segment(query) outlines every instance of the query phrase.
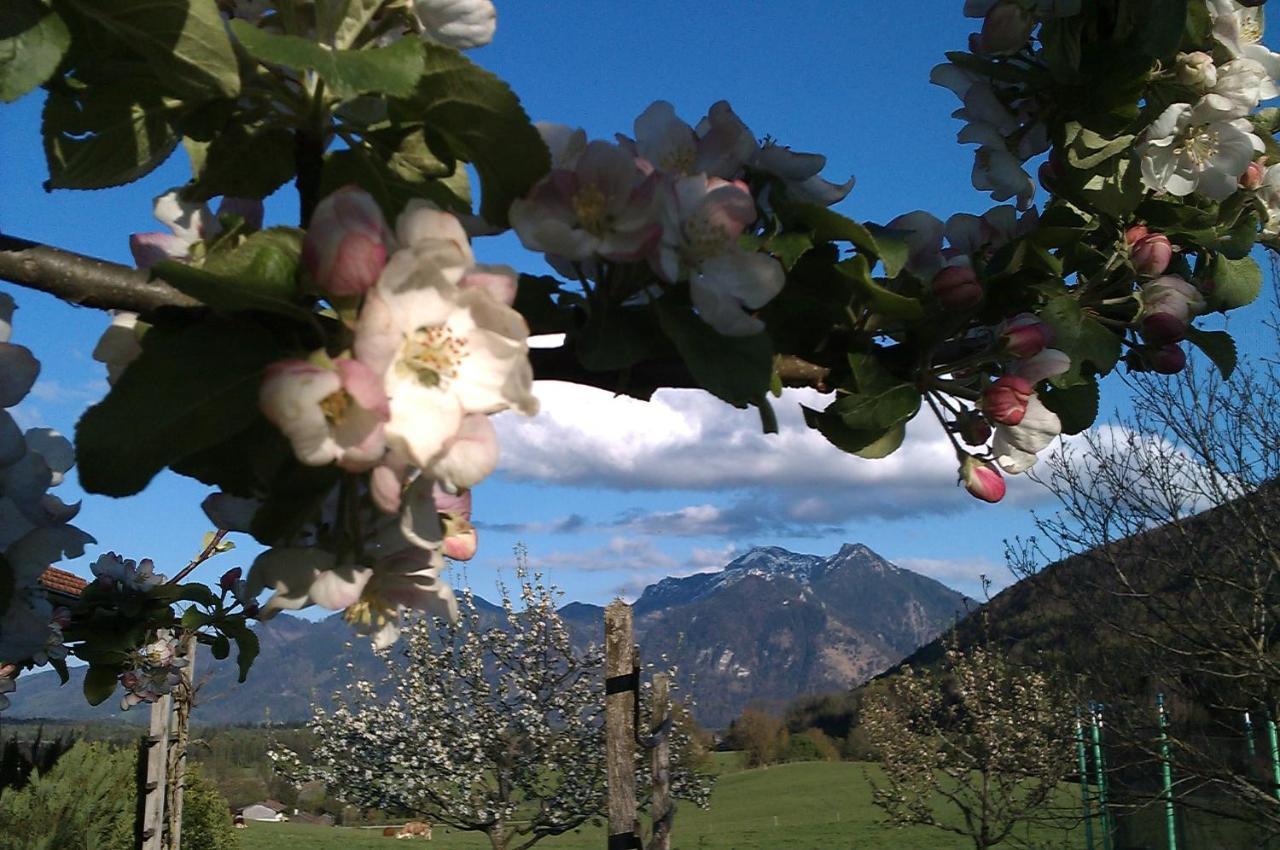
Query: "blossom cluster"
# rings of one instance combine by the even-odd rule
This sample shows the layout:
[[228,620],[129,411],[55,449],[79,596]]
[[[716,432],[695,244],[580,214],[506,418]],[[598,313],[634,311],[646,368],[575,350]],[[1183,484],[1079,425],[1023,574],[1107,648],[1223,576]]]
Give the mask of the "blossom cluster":
[[68,609],[54,607],[38,581],[47,566],[66,557],[78,557],[93,538],[70,523],[79,511],[79,503],[67,504],[48,491],[62,483],[75,458],[70,442],[51,428],[31,428],[23,432],[8,411],[29,393],[39,373],[40,363],[28,348],[10,341],[15,303],[6,293],[0,293],[0,553],[14,581],[6,609],[0,612],[0,664],[5,672],[0,677],[0,709],[9,703],[3,694],[11,690],[19,668],[42,665],[66,658],[62,629],[68,624]]
[[[557,124],[538,124],[552,155],[552,171],[510,209],[511,223],[525,247],[546,254],[549,264],[569,278],[602,286],[621,278],[635,280],[630,289],[610,295],[621,299],[654,297],[669,286],[687,282],[692,303],[701,318],[723,335],[740,336],[761,332],[763,325],[752,313],[776,297],[786,280],[782,264],[768,253],[743,247],[741,237],[756,233],[762,215],[779,200],[831,206],[848,195],[854,179],[836,185],[819,176],[827,161],[822,155],[795,152],[770,140],[760,143],[727,102],[717,102],[694,127],[683,121],[669,102],[656,101],[634,120],[634,138],[619,134],[614,141],[588,140],[584,131]],[[640,267],[640,275],[610,273],[614,266]]]
[[[414,0],[404,3],[390,4],[383,12],[378,31],[379,44],[387,44],[413,32],[425,41],[461,49],[476,48],[490,43],[496,31],[496,8],[491,0]],[[267,29],[274,29],[278,27],[270,0],[226,0],[223,13],[228,17],[247,21]]]
[[182,669],[189,665],[189,660],[178,656],[176,642],[171,633],[163,630],[155,635],[155,639],[129,655],[129,667],[118,676],[125,693],[120,702],[121,710],[127,710],[141,703],[151,703],[172,692],[183,683]]

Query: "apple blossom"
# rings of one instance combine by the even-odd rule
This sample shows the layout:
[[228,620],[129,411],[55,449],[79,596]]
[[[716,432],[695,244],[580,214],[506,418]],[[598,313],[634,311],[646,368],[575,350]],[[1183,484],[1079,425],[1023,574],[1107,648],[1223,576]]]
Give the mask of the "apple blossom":
[[726,101],[715,102],[695,129],[678,117],[671,103],[660,100],[649,105],[634,122],[635,140],[619,135],[619,143],[641,161],[641,168],[655,169],[674,177],[701,174],[727,179],[735,178],[758,149],[755,138]]
[[109,552],[100,556],[90,567],[93,574],[98,582],[108,587],[131,591],[144,592],[165,582],[165,575],[154,573],[154,562],[147,557],[139,562],[124,558],[114,552]]
[[654,216],[655,177],[646,178],[637,166],[634,158],[620,147],[603,141],[593,141],[587,145],[572,169],[554,170],[534,187],[526,198],[515,200],[510,211],[512,226],[526,248],[563,257],[572,261],[583,261],[597,255],[613,260],[636,260],[647,250],[659,232]]
[[303,360],[280,361],[268,367],[260,391],[260,406],[265,417],[279,428],[290,441],[296,456],[304,464],[318,466],[334,463],[347,471],[362,471],[373,467],[381,458],[385,449],[384,427],[390,416],[389,403],[380,377],[366,364],[352,358],[337,358],[329,366]]
[[465,490],[475,486],[496,469],[499,453],[497,434],[487,415],[474,413],[464,416],[457,433],[446,441],[438,458],[422,471],[453,490]]
[[0,292],[0,343],[8,343],[11,337],[12,331],[12,321],[13,315],[16,309],[16,304],[13,298],[8,293]]
[[219,579],[218,583],[221,590],[225,592],[231,592],[238,582],[242,581],[242,569],[239,567],[234,567],[223,574]]
[[468,49],[484,46],[491,42],[496,30],[496,8],[491,0],[412,0],[412,11],[422,28],[423,38],[459,49]]
[[371,636],[375,649],[386,649],[398,640],[405,610],[414,610],[451,620],[457,618],[457,603],[452,589],[438,577],[443,564],[443,555],[439,550],[410,547],[384,557],[376,562],[358,600],[347,607],[342,617],[358,632]]
[[[407,246],[392,256],[377,286],[370,292],[358,320],[355,344],[357,355],[384,379],[390,402],[390,416],[385,429],[388,448],[402,460],[425,470],[437,462],[469,413],[490,414],[511,408],[532,416],[539,406],[532,392],[532,370],[528,358],[528,328],[521,314],[494,298],[488,285],[457,286],[466,273],[466,259],[450,251],[422,221],[418,238],[400,241]],[[396,228],[408,235],[414,228],[404,226],[404,215]],[[434,210],[435,216],[452,217]]]
[[991,425],[985,417],[977,411],[967,410],[959,414],[955,422],[955,430],[966,444],[972,446],[984,446],[990,438],[992,433]]
[[242,217],[251,228],[260,227],[263,215],[261,201],[232,198],[224,198],[216,216],[204,202],[188,201],[183,198],[180,189],[176,188],[154,198],[153,210],[155,217],[169,228],[169,232],[149,232],[130,235],[130,248],[138,269],[146,269],[163,260],[185,260],[190,257],[192,246],[201,241],[215,237],[223,231],[219,218],[224,214],[234,214]]
[[1264,67],[1252,59],[1235,59],[1218,68],[1214,84],[1204,96],[1202,102],[1206,110],[1211,110],[1219,120],[1230,120],[1247,116],[1261,101],[1263,85],[1270,82]]
[[312,279],[322,291],[335,296],[357,296],[373,286],[385,265],[389,245],[393,246],[394,239],[377,203],[368,193],[357,187],[348,185],[330,194],[317,205],[303,243],[302,260]]
[[433,498],[441,520],[443,539],[443,554],[454,561],[469,561],[474,556],[477,549],[478,539],[477,531],[471,522],[472,506],[472,490],[463,490],[456,494],[450,493],[438,486],[433,490]]
[[27,347],[7,342],[0,342],[0,408],[7,408],[15,406],[28,394],[40,371],[40,363]]
[[99,339],[91,354],[92,358],[106,366],[108,384],[114,385],[124,371],[142,352],[140,338],[149,325],[139,322],[137,313],[118,311],[112,314],[112,321]]
[[1280,75],[1280,55],[1270,50],[1262,41],[1264,30],[1264,11],[1260,8],[1246,8],[1231,0],[1209,0],[1208,9],[1213,26],[1213,34],[1216,40],[1225,47],[1232,56],[1250,59],[1260,64],[1265,71],[1267,78],[1263,83],[1260,94],[1262,99],[1268,99],[1280,95],[1280,90],[1274,82]]
[[1222,120],[1204,99],[1194,106],[1184,103],[1172,104],[1144,131],[1135,148],[1141,159],[1142,179],[1147,188],[1181,197],[1197,192],[1213,200],[1224,200],[1237,190],[1239,177],[1243,174],[1256,153],[1261,153],[1264,147],[1247,119]]
[[985,15],[980,38],[980,46],[983,53],[999,55],[1016,53],[1024,47],[1036,23],[1031,11],[1015,0],[1003,0],[994,5]]
[[753,169],[776,177],[781,181],[789,199],[803,203],[811,203],[823,206],[830,206],[843,200],[851,191],[855,183],[853,175],[843,185],[821,179],[820,173],[826,164],[826,157],[819,154],[794,152],[790,148],[779,145],[769,140],[753,155],[749,164]]
[[908,258],[905,266],[906,270],[922,280],[931,280],[943,264],[942,243],[946,227],[942,221],[926,211],[917,210],[894,217],[887,225],[888,229],[904,232],[908,250]]
[[728,102],[723,100],[713,104],[694,130],[697,140],[697,155],[694,163],[696,171],[727,178],[737,175],[748,162],[758,153],[759,147],[754,135],[736,114]]
[[1000,328],[1000,337],[1003,350],[1017,358],[1023,359],[1036,356],[1055,340],[1053,329],[1033,314],[1023,313],[1005,322]]
[[552,170],[574,170],[579,158],[586,148],[587,138],[585,131],[581,128],[573,128],[566,125],[551,122],[539,121],[534,124],[550,153]]
[[1213,88],[1217,81],[1217,70],[1210,55],[1200,50],[1188,53],[1179,53],[1177,59],[1176,78],[1179,83],[1203,93]]
[[1265,172],[1265,166],[1256,160],[1250,162],[1245,172],[1241,176],[1239,181],[1241,188],[1248,190],[1255,190],[1260,188],[1263,183]]
[[1032,384],[1024,378],[1016,375],[1005,375],[990,384],[983,392],[981,402],[981,409],[994,422],[1005,425],[1018,425],[1026,414],[1028,403],[1035,393]]
[[1007,372],[1024,378],[1034,386],[1043,380],[1067,372],[1071,366],[1070,356],[1059,350],[1047,348],[1029,358],[1014,361],[1007,366]]
[[977,498],[990,503],[996,503],[1003,499],[1006,492],[1006,485],[1000,473],[991,464],[984,462],[973,456],[966,454],[960,464],[960,479],[969,493]]
[[273,590],[272,595],[261,608],[259,619],[270,619],[281,610],[296,610],[315,605],[335,611],[344,609],[358,600],[372,573],[369,568],[347,564],[339,565],[335,554],[317,548],[277,547],[263,552],[252,563],[247,580],[247,596],[256,599],[264,589]]
[[702,175],[679,178],[667,187],[662,200],[662,237],[655,259],[655,270],[669,283],[688,276],[692,301],[701,319],[725,336],[745,336],[760,332],[764,324],[746,311],[762,308],[780,292],[786,277],[781,263],[766,254],[742,250],[737,239],[756,220],[757,212],[753,198],[745,184]]
[[1035,464],[1037,453],[1045,448],[1062,432],[1061,420],[1041,402],[1034,392],[1028,400],[1021,421],[1017,425],[997,424],[992,449],[997,464],[1005,473],[1016,474],[1023,472]]

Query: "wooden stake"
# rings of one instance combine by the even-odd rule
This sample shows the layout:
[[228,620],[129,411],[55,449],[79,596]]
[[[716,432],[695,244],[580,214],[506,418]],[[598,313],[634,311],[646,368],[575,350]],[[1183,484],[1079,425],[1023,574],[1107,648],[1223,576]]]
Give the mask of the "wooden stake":
[[167,694],[151,704],[149,732],[145,740],[148,749],[145,781],[140,793],[144,797],[142,834],[142,850],[166,850],[163,843],[165,820],[164,815],[167,778],[168,733],[171,699]]
[[670,715],[669,694],[669,676],[665,673],[655,673],[653,677],[651,721],[653,725],[652,734],[658,737],[651,751],[652,792],[650,808],[653,832],[649,850],[670,850],[672,820],[674,815],[670,791],[670,754],[669,741],[670,731],[663,729],[664,720]]
[[616,600],[605,609],[606,687],[605,705],[608,831],[607,850],[637,850],[642,847],[636,814],[635,755],[635,714],[638,680],[634,665],[633,621],[631,607],[621,600]]
[[187,750],[189,735],[189,720],[192,707],[194,667],[196,652],[195,636],[191,633],[184,642],[183,656],[188,663],[181,671],[182,682],[175,690],[173,719],[174,729],[169,745],[168,768],[168,829],[167,850],[180,850],[184,796],[186,781]]

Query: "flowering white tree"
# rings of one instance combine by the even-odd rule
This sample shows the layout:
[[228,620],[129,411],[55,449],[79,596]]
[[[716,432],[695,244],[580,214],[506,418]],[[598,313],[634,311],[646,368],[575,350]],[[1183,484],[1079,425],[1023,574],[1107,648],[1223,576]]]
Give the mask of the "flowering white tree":
[[[417,619],[407,630],[402,658],[387,652],[388,678],[384,686],[358,680],[336,697],[332,712],[317,707],[310,725],[318,741],[307,763],[290,751],[272,752],[279,770],[295,781],[323,780],[338,797],[359,806],[412,812],[460,830],[484,832],[495,850],[524,850],[544,838],[569,831],[604,813],[605,789],[603,651],[598,645],[577,651],[555,607],[557,592],[520,570],[520,608],[504,587],[501,614],[489,625],[471,592],[461,593],[458,621]],[[686,734],[673,731],[672,785],[675,795],[706,804],[711,780],[692,771],[688,763],[693,750]]]
[[873,800],[896,826],[925,825],[971,838],[975,850],[982,850],[1021,836],[1020,827],[1045,820],[1071,767],[1070,722],[1045,675],[1018,667],[1000,652],[981,646],[964,651],[949,649],[944,668],[936,670],[903,669],[883,691],[869,696],[860,715],[872,746],[879,751],[887,783],[874,789]]

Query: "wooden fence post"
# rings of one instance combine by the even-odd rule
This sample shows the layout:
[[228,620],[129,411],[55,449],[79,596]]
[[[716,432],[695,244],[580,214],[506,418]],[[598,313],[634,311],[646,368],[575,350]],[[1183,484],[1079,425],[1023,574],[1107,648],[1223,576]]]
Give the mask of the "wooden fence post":
[[169,850],[180,850],[183,808],[186,778],[187,751],[189,735],[189,721],[193,698],[194,665],[197,647],[194,632],[183,643],[183,656],[188,662],[180,671],[181,682],[174,692],[173,732],[169,744],[167,789],[168,807],[168,835],[166,846]]
[[651,796],[652,838],[648,850],[670,850],[672,818],[674,814],[670,790],[670,769],[669,728],[664,729],[664,724],[669,727],[670,708],[669,699],[669,675],[661,672],[653,675],[651,722],[653,726],[650,733],[655,737],[651,752],[652,791]]
[[635,752],[635,715],[638,693],[638,676],[634,664],[633,621],[631,607],[621,600],[615,600],[605,610],[606,677],[605,692],[606,757],[608,829],[607,850],[638,850],[642,848],[636,813]]
[[143,799],[142,850],[164,850],[165,802],[167,779],[168,734],[171,697],[167,694],[151,704],[149,733],[145,739],[147,749],[147,766],[144,785],[140,790]]

